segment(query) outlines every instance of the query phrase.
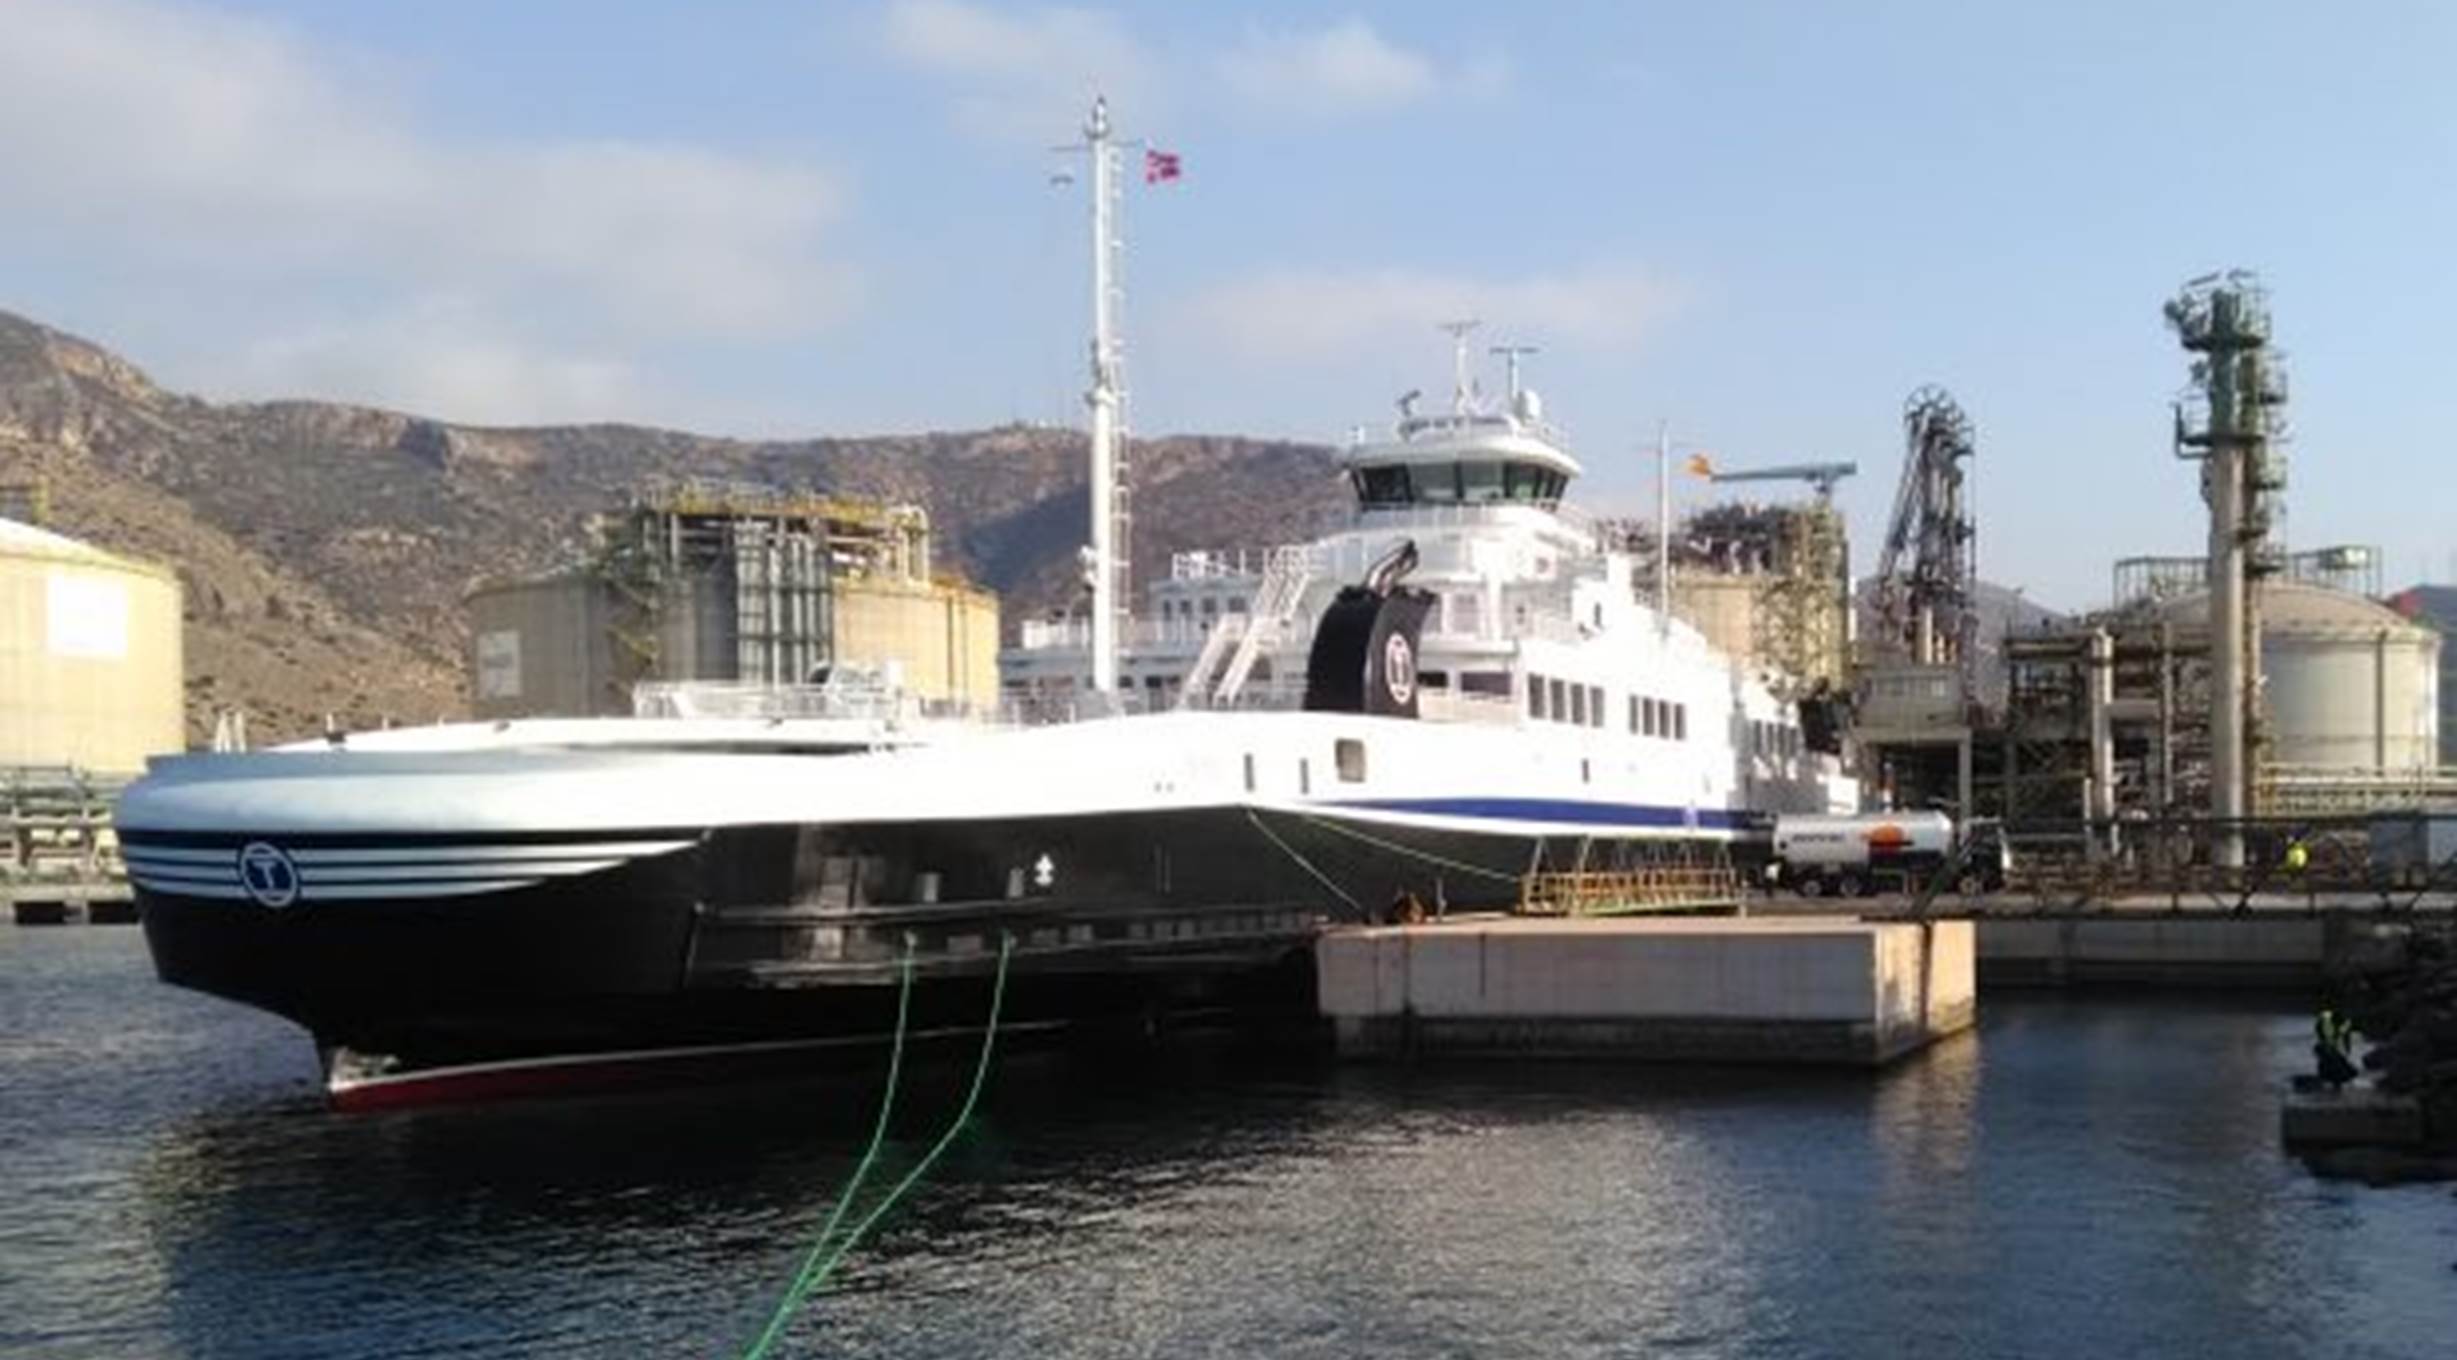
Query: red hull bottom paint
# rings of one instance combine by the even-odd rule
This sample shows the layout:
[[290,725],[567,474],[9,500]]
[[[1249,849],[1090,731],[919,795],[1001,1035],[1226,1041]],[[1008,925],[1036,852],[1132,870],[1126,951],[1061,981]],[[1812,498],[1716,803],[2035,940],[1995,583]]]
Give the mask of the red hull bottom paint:
[[[784,1076],[817,1076],[812,1055],[830,1050],[857,1050],[885,1045],[888,1037],[881,1035],[553,1056],[359,1076],[328,1075],[326,1090],[333,1109],[353,1113],[515,1099],[542,1098],[658,1088],[724,1084]],[[951,1028],[912,1034],[915,1041],[978,1036],[978,1031]],[[1061,1028],[1055,1021],[1001,1026],[1004,1034]]]

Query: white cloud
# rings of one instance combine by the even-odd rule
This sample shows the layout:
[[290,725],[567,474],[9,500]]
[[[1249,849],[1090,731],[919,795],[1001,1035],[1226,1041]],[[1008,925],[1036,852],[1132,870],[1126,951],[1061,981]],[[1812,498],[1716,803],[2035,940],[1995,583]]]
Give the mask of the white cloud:
[[957,85],[955,119],[967,131],[995,140],[1051,145],[1079,125],[1094,94],[1105,93],[1123,108],[1148,116],[1158,96],[1157,61],[1112,15],[1077,8],[1055,7],[999,11],[957,0],[892,0],[885,10],[882,36],[889,55]]
[[1479,317],[1497,337],[1538,341],[1563,340],[1598,348],[1629,347],[1649,337],[1677,303],[1677,290],[1656,275],[1632,265],[1607,263],[1503,279],[1391,267],[1344,270],[1269,270],[1208,288],[1187,308],[1190,323],[1225,347],[1248,357],[1309,360],[1377,350],[1423,338],[1441,320]]
[[[71,240],[97,265],[168,266],[203,292],[217,285],[247,298],[251,311],[287,299],[301,334],[330,323],[316,298],[348,296],[356,313],[416,312],[437,346],[449,346],[455,318],[475,319],[435,299],[486,295],[492,318],[518,318],[521,351],[542,355],[652,337],[767,338],[804,332],[842,315],[852,303],[850,277],[822,239],[844,198],[833,179],[813,168],[693,146],[616,141],[452,139],[429,131],[387,88],[386,74],[267,22],[151,0],[9,0],[0,52],[0,182],[9,185],[9,232]],[[513,370],[578,394],[600,360],[542,358]],[[510,359],[505,333],[470,334],[469,361]],[[406,386],[459,387],[438,349]],[[297,349],[299,379],[313,375],[312,346]],[[357,350],[366,365],[384,361],[380,346]],[[260,364],[269,382],[282,376],[270,356]]]
[[1433,93],[1441,79],[1432,60],[1385,40],[1363,19],[1353,19],[1312,33],[1250,33],[1240,47],[1218,59],[1218,73],[1231,91],[1253,104],[1274,111],[1299,114],[1377,111],[1404,105]]
[[653,419],[662,402],[631,361],[615,355],[545,352],[520,339],[506,322],[472,299],[436,299],[346,322],[326,323],[249,339],[198,363],[201,378],[222,390],[266,394],[309,391],[329,399],[360,402],[464,423],[501,425]]

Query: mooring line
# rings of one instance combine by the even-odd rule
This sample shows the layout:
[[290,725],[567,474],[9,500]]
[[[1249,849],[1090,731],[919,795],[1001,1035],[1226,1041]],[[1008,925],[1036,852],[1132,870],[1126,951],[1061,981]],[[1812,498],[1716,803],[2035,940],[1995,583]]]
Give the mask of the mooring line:
[[1329,819],[1298,813],[1300,819],[1318,827],[1405,856],[1411,857],[1435,865],[1514,884],[1520,882],[1520,876],[1444,856],[1380,838]]
[[851,1204],[885,1140],[901,1064],[912,979],[911,943],[908,938],[895,1047],[879,1120],[869,1148],[805,1256],[803,1265],[760,1336],[744,1351],[740,1360],[764,1360],[804,1301],[823,1286],[848,1253],[925,1176],[965,1128],[979,1100],[994,1053],[1013,942],[1012,934],[1002,934],[990,1009],[973,1078],[961,1108],[929,1150],[884,1197],[831,1247],[830,1239]]
[[908,931],[901,963],[897,1016],[888,1071],[876,1122],[867,1148],[836,1197],[833,1208],[809,1246],[768,1323],[754,1343],[743,1354],[744,1360],[763,1358],[809,1290],[809,1283],[848,1209],[882,1151],[900,1084],[900,1072],[909,1029],[909,1009],[914,977],[914,939]]
[[1248,808],[1246,815],[1250,823],[1294,862],[1355,911],[1361,913],[1365,910],[1359,902],[1268,827],[1252,810]]

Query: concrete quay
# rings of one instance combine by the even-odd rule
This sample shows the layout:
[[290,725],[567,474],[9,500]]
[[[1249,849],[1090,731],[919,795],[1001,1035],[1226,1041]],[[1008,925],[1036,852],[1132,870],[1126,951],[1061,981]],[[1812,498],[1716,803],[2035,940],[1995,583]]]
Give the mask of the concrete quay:
[[53,882],[38,881],[0,884],[0,899],[7,902],[11,919],[18,925],[103,924],[130,924],[138,919],[131,890],[124,881],[82,880]]
[[[2312,989],[2320,985],[2331,963],[2359,954],[2380,931],[2400,932],[2419,921],[2448,919],[2446,903],[2418,907],[2399,902],[2385,907],[2377,894],[2331,898],[2259,897],[2238,908],[2204,901],[2178,909],[2166,897],[2122,899],[2082,906],[2045,906],[2009,899],[1939,900],[1934,912],[1975,923],[1978,976],[1984,987],[2130,986],[2162,988]],[[1776,898],[1749,903],[1752,916],[1777,919],[1814,913],[1798,899]],[[1871,919],[1914,919],[1907,898],[1870,898],[1865,908]]]
[[1845,918],[1477,918],[1410,926],[1349,927],[1326,932],[1316,944],[1320,1010],[1332,1021],[1341,1054],[1356,1057],[1435,1053],[1879,1066],[1973,1025],[1976,1015],[1975,934],[1970,921],[1874,922]]

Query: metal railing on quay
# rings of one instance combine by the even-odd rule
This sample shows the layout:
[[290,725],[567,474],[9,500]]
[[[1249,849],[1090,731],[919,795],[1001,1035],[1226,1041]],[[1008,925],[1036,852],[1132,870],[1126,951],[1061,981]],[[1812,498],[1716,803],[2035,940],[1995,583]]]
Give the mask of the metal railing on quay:
[[1985,912],[2147,909],[2174,913],[2352,909],[2399,911],[2457,909],[2457,813],[2412,810],[2224,819],[2195,816],[2038,820],[2007,824],[2000,830],[2012,860],[2000,890],[1970,898],[1955,889],[1967,881],[1983,845],[1975,839],[1917,887],[1909,911],[1922,915],[1945,903]]
[[1543,872],[1522,876],[1517,910],[1521,915],[1578,917],[1610,915],[1673,908],[1724,907],[1741,901],[1741,882],[1737,869],[1728,864],[1671,864],[1605,871]]

